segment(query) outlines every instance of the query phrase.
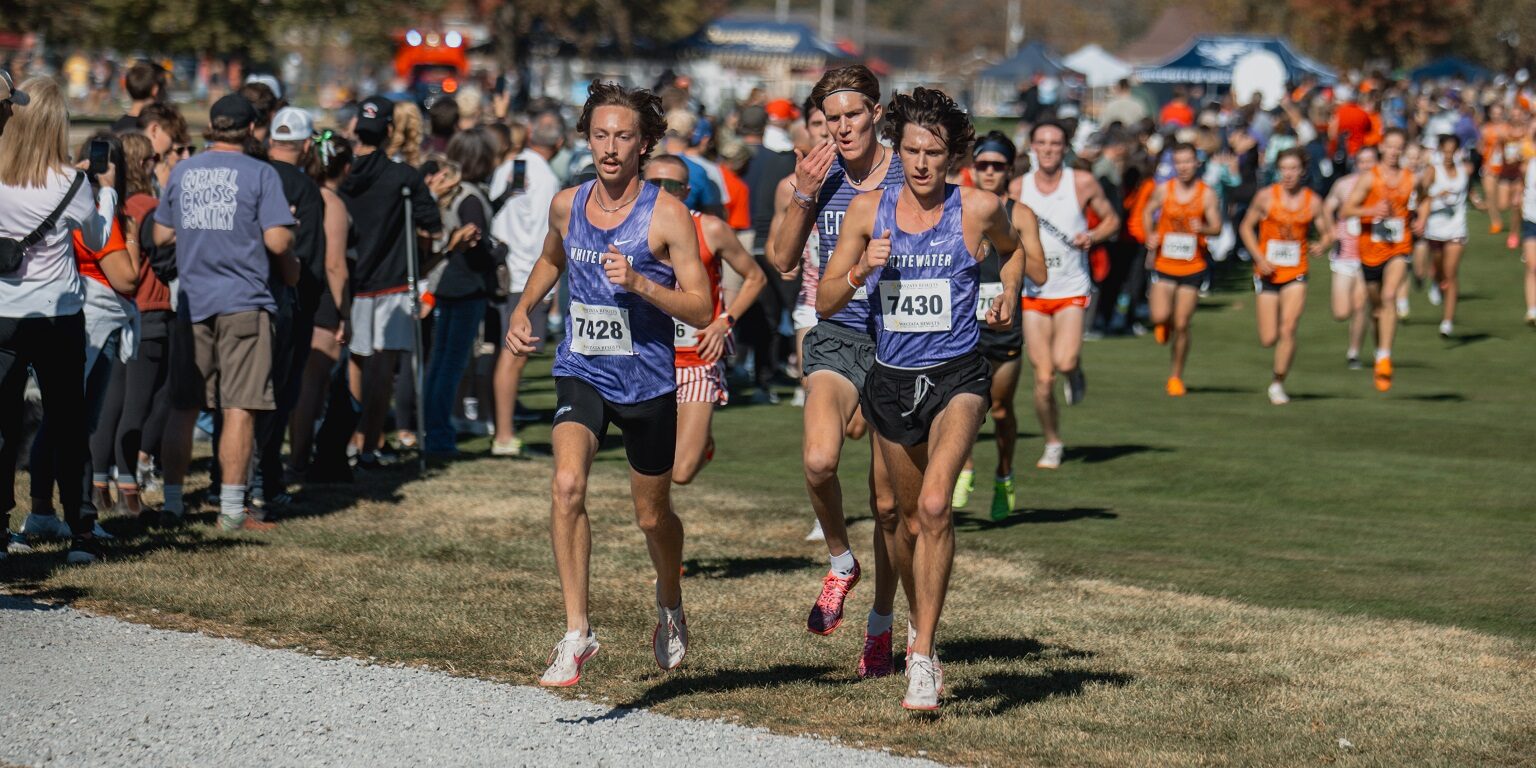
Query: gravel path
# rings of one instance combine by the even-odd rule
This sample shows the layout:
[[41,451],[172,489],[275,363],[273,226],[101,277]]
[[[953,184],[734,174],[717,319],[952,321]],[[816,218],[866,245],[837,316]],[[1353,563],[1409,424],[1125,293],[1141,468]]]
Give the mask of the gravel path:
[[417,669],[372,666],[353,660],[328,660],[199,635],[172,632],[0,596],[0,763],[31,765],[147,766],[353,766],[526,765],[661,766],[683,761],[716,767],[773,764],[819,764],[840,766],[914,766],[930,764],[722,723],[679,720],[639,710],[613,710],[585,702],[564,700],[541,690],[455,677]]

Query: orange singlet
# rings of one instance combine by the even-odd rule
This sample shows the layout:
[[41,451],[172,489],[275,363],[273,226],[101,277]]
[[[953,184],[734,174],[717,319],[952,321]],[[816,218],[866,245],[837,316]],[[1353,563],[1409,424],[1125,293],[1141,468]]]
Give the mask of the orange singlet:
[[1412,235],[1409,229],[1409,201],[1414,190],[1415,180],[1413,173],[1405,168],[1399,171],[1399,182],[1396,188],[1389,188],[1381,169],[1380,165],[1372,170],[1370,188],[1363,207],[1370,209],[1385,199],[1392,215],[1380,221],[1370,217],[1361,216],[1361,233],[1359,241],[1360,260],[1363,266],[1378,267],[1394,257],[1408,255],[1412,250]]
[[1273,284],[1286,284],[1308,273],[1308,233],[1313,220],[1314,193],[1309,188],[1301,187],[1301,204],[1295,209],[1284,208],[1284,192],[1280,183],[1271,186],[1271,196],[1267,216],[1259,223],[1258,234],[1259,246],[1266,259],[1276,270],[1266,279]]
[[1198,274],[1207,268],[1207,243],[1205,234],[1198,234],[1204,227],[1207,188],[1203,181],[1196,180],[1190,200],[1181,202],[1177,199],[1178,181],[1174,179],[1166,182],[1164,198],[1157,226],[1160,237],[1159,251],[1154,264],[1155,271],[1172,276],[1179,277]]
[[[714,317],[718,318],[724,311],[721,283],[721,270],[720,261],[708,246],[703,226],[702,214],[694,210],[692,215],[698,241],[700,259],[706,271],[710,283],[714,307]],[[698,329],[674,319],[674,344],[675,366],[679,368],[707,365],[698,355],[697,338]]]

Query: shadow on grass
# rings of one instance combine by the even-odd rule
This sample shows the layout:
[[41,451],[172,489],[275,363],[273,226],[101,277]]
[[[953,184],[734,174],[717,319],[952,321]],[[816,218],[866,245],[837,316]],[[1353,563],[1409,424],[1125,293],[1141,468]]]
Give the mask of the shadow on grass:
[[1117,445],[1087,446],[1076,446],[1065,449],[1063,458],[1067,461],[1080,461],[1091,464],[1111,461],[1128,456],[1149,452],[1162,453],[1172,452],[1171,449],[1140,444],[1119,444]]
[[1326,394],[1313,393],[1293,393],[1289,395],[1290,400],[1294,402],[1319,401],[1341,399],[1360,399],[1356,396],[1352,395]]
[[767,557],[734,557],[699,559],[692,559],[685,561],[686,577],[693,578],[739,579],[761,574],[784,573],[798,571],[818,566],[819,562],[810,558],[799,556],[769,556]]
[[742,669],[726,669],[709,672],[670,677],[632,701],[617,705],[615,709],[652,707],[679,697],[696,694],[721,693],[747,688],[769,688],[786,684],[809,683],[825,686],[847,685],[846,670],[828,665],[781,664],[764,668]]
[[1445,402],[1458,403],[1465,402],[1467,398],[1463,395],[1458,393],[1436,393],[1429,394],[1405,396],[1401,399],[1425,402]]
[[945,663],[954,664],[987,661],[1020,661],[1052,658],[1085,659],[1095,657],[1095,653],[1062,646],[1051,646],[1029,637],[966,637],[955,640],[946,640],[940,644],[940,654]]
[[[202,533],[211,529],[198,526],[188,528],[142,531],[135,520],[119,519],[103,521],[103,525],[118,538],[104,544],[107,562],[138,557],[159,552],[174,552],[187,553],[269,546],[265,541],[240,538],[208,538]],[[0,565],[0,584],[36,598],[69,602],[86,595],[57,591],[43,585],[59,569],[78,567],[66,564],[64,546],[25,553],[10,554]]]
[[1253,388],[1242,388],[1218,386],[1187,386],[1187,392],[1191,394],[1247,394],[1260,392],[1260,390]]
[[1467,334],[1456,334],[1445,340],[1448,349],[1458,348],[1488,340],[1494,338],[1501,338],[1492,334],[1484,333],[1471,333]]
[[963,531],[985,531],[1008,528],[1028,524],[1059,523],[1088,519],[1097,520],[1116,520],[1120,515],[1105,508],[1074,507],[1061,509],[1016,510],[1008,517],[1000,521],[995,521],[987,517],[962,511],[956,511],[956,528]]
[[1039,674],[1000,674],[983,676],[977,679],[957,681],[951,693],[956,700],[968,702],[978,707],[983,714],[999,715],[1024,706],[1063,696],[1080,696],[1089,685],[1105,685],[1119,687],[1129,684],[1134,678],[1128,674],[1091,672],[1078,670],[1054,670]]

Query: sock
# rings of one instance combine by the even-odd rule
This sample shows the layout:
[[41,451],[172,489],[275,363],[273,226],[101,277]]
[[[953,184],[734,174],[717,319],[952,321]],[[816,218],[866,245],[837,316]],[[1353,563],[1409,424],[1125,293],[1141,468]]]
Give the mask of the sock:
[[163,486],[164,502],[162,506],[165,511],[180,515],[184,513],[182,495],[183,487],[179,484],[167,484]]
[[583,636],[580,630],[568,630],[564,636],[564,640],[577,640],[582,639]]
[[1389,359],[1391,355],[1390,351],[1382,348],[1377,348],[1375,354],[1375,360],[1379,362],[1384,359]]
[[850,549],[839,555],[830,556],[831,569],[839,578],[847,578],[851,577],[856,566],[856,561],[851,549]]
[[887,633],[891,631],[893,623],[893,614],[881,615],[872,609],[868,615],[867,630],[867,634],[873,636]]
[[246,485],[223,485],[220,490],[220,508],[221,516],[239,520],[243,520],[245,516],[245,501]]
[[995,476],[995,484],[1011,483],[1013,479],[1013,473]]
[[1359,354],[1359,349],[1355,347],[1352,347],[1347,349],[1346,353],[1348,358],[1358,358]]

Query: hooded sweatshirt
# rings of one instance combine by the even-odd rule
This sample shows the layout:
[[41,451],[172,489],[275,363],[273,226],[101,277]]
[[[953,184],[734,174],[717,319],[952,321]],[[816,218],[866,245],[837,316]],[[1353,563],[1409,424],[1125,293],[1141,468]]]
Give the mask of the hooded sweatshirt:
[[354,294],[361,296],[403,290],[408,286],[406,239],[408,230],[404,225],[404,197],[401,189],[409,189],[415,227],[437,237],[442,227],[438,208],[419,171],[407,165],[393,161],[383,151],[376,151],[356,160],[339,191],[354,222],[357,235],[356,248],[357,258],[351,274]]

